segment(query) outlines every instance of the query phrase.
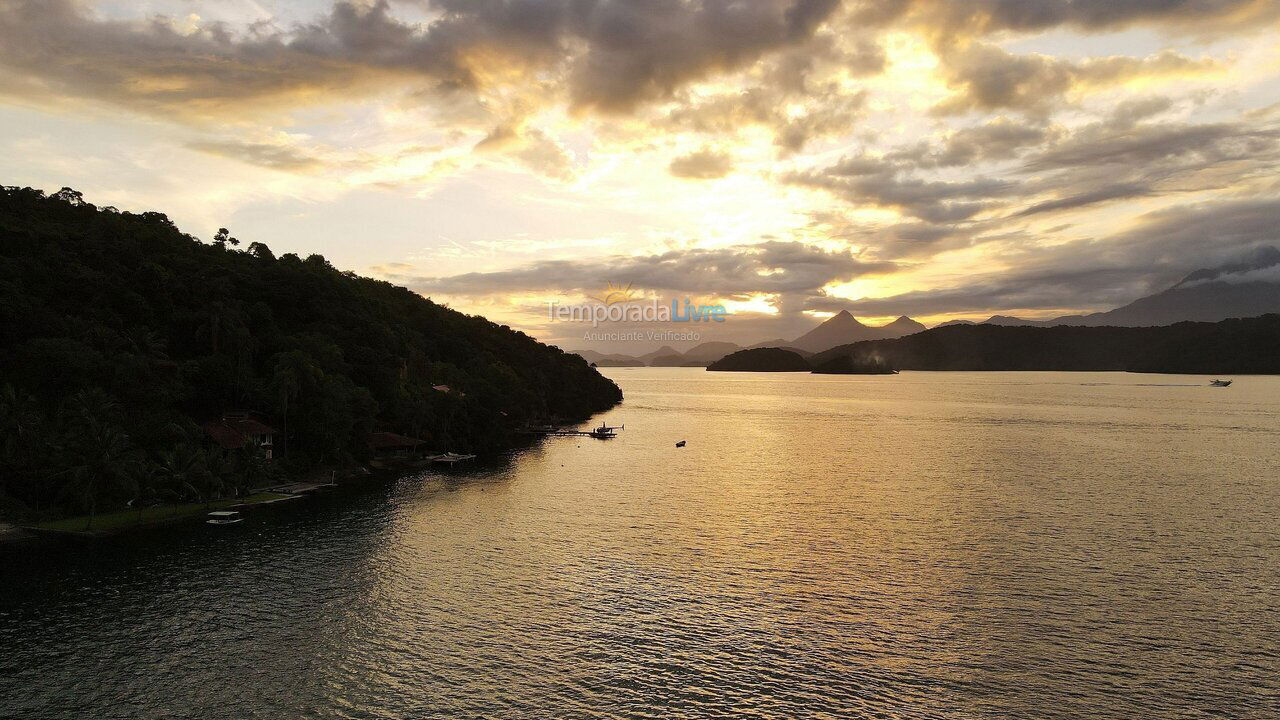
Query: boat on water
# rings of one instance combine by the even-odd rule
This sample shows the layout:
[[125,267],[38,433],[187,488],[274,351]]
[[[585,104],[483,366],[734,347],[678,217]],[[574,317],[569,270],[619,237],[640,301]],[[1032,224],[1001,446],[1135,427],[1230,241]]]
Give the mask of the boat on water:
[[1231,385],[1233,381],[1228,380],[1215,379],[1211,381],[1210,386],[1217,387],[1227,387]]
[[602,422],[602,425],[590,431],[588,435],[593,438],[602,439],[608,439],[616,437],[616,431],[624,428],[626,426],[608,426]]
[[243,517],[240,512],[234,511],[216,511],[208,513],[206,523],[212,525],[229,525],[239,523],[243,521]]
[[678,448],[682,448],[686,446],[686,441],[682,440],[677,442],[676,442],[675,446]]

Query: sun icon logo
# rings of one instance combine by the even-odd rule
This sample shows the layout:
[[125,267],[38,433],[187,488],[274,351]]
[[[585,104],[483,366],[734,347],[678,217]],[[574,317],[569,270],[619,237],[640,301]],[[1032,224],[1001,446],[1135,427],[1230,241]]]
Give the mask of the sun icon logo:
[[606,305],[610,305],[627,302],[632,299],[633,292],[631,282],[624,287],[616,286],[610,281],[603,295],[599,297],[591,296],[587,296],[591,299],[596,300]]

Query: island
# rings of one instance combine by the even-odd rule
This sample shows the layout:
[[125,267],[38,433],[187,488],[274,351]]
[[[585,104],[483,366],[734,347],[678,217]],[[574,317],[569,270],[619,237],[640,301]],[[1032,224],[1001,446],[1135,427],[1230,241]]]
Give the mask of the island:
[[757,348],[737,351],[707,366],[708,371],[786,372],[808,372],[812,369],[808,361],[800,354],[779,348]]
[[258,490],[301,480],[361,473],[378,458],[489,455],[527,441],[521,430],[532,425],[578,422],[621,401],[621,390],[581,358],[484,318],[457,312],[405,288],[335,268],[321,255],[277,254],[261,241],[243,244],[224,228],[205,243],[183,232],[160,212],[131,213],[94,205],[69,187],[49,196],[38,189],[7,187],[0,191],[0,416],[6,441],[0,444],[0,516],[23,524],[54,523],[92,530],[95,516],[125,510],[141,524],[149,515],[170,516],[182,508],[205,511],[236,503],[279,500]]
[[866,356],[836,355],[825,360],[813,366],[812,373],[817,374],[847,374],[870,375],[892,375],[898,373],[884,359],[878,356]]

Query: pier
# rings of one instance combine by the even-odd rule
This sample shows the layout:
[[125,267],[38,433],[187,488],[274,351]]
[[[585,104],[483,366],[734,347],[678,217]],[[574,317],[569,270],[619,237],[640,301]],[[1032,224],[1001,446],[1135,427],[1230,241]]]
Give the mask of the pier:
[[544,436],[569,437],[590,437],[598,439],[610,439],[617,436],[617,431],[625,428],[625,425],[615,426],[608,426],[602,423],[600,427],[587,431],[576,429],[569,429],[550,427],[526,429],[519,431],[520,433]]

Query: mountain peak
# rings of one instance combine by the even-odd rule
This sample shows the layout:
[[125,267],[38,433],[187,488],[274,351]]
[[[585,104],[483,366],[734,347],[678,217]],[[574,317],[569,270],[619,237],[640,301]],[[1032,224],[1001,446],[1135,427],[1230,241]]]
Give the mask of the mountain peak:
[[895,338],[926,330],[925,326],[904,315],[890,324],[879,327],[868,327],[846,310],[842,310],[809,332],[793,341],[790,346],[810,352],[820,352],[833,347],[866,340]]
[[905,315],[900,317],[878,329],[887,332],[891,334],[912,334],[928,329],[924,325]]
[[841,310],[830,318],[823,322],[820,326],[837,326],[860,327],[865,327],[860,321],[847,310]]

